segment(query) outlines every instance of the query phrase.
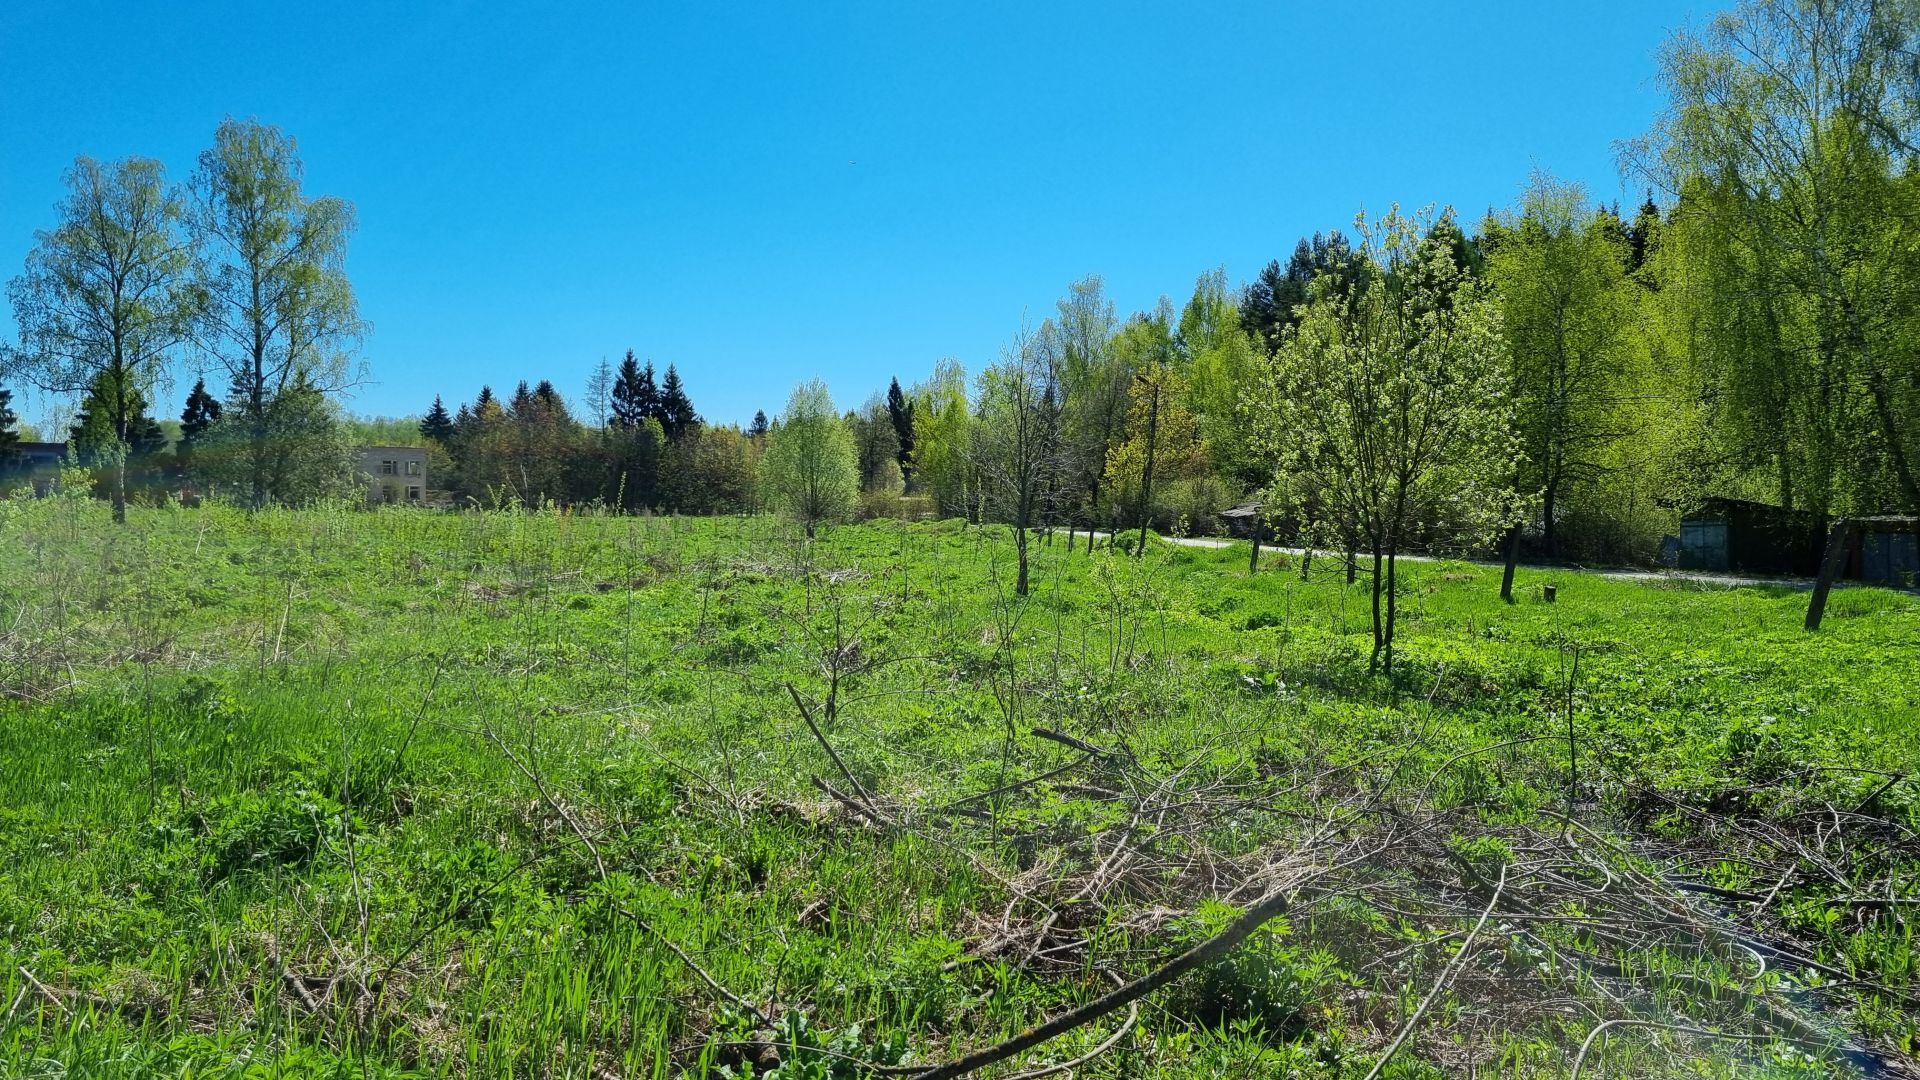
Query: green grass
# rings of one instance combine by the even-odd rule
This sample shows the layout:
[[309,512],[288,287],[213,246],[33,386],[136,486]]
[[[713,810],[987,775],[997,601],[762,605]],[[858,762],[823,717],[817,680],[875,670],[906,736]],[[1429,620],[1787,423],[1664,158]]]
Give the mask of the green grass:
[[[1249,578],[1243,551],[1153,546],[1142,560],[1039,543],[1033,596],[1013,598],[1010,535],[948,523],[833,528],[811,545],[774,519],[639,519],[588,515],[134,510],[117,530],[97,504],[55,499],[0,508],[0,1076],[721,1076],[781,1063],[779,1077],[864,1076],[858,1063],[928,1062],[1005,1037],[1207,935],[1271,880],[1298,888],[1293,912],[1237,954],[1144,1001],[1133,1030],[1076,1076],[1360,1076],[1411,1012],[1483,906],[1473,875],[1506,865],[1551,920],[1498,917],[1388,1076],[1565,1075],[1585,1034],[1609,1016],[1867,1045],[1893,1059],[1914,1054],[1916,814],[1920,757],[1920,601],[1884,590],[1840,590],[1818,635],[1800,631],[1805,594],[1768,588],[1711,589],[1522,570],[1516,606],[1497,600],[1498,570],[1455,562],[1405,565],[1401,657],[1391,681],[1368,672],[1366,592],[1333,575],[1302,582],[1283,556]],[[1608,1036],[1604,1075],[1828,1075],[1840,1067],[1827,1050],[1620,1028]],[[1656,884],[1684,880],[1766,898],[1714,908],[1744,940],[1801,952],[1839,976],[1809,970],[1676,931],[1661,952],[1629,955],[1602,916]],[[850,787],[795,710],[790,682],[891,826],[865,821],[812,783]],[[1076,1057],[1106,1039],[1117,1016],[1074,1032],[999,1072]],[[662,941],[780,1024],[761,1033]],[[1092,761],[1034,728],[1064,732],[1111,752]],[[1579,773],[1569,829],[1569,704]],[[1855,889],[1909,903],[1835,905]],[[1056,778],[951,805],[1066,765]]]

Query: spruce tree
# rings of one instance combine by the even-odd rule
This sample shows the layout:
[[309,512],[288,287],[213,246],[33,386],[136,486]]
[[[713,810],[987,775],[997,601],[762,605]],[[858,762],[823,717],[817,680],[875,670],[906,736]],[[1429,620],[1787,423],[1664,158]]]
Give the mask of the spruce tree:
[[1649,192],[1646,200],[1627,229],[1628,249],[1628,273],[1637,275],[1647,265],[1648,261],[1658,248],[1658,239],[1662,222],[1660,209]]
[[193,456],[199,444],[222,414],[222,407],[218,399],[208,392],[201,377],[187,397],[181,416],[180,436],[175,452],[176,470],[184,480],[186,472],[193,466]]
[[[1284,267],[1276,260],[1269,263],[1254,282],[1243,293],[1240,316],[1242,328],[1271,354],[1279,348],[1285,330],[1299,322],[1298,309],[1309,300],[1311,284],[1316,274],[1336,250],[1324,236],[1317,235],[1311,240],[1301,239]],[[1337,232],[1333,235],[1343,245],[1344,241]]]
[[656,496],[659,462],[664,436],[658,421],[659,395],[654,383],[651,362],[643,370],[630,349],[622,361],[612,389],[609,440],[609,469],[607,498],[625,510],[632,511],[651,506]]
[[[71,451],[83,465],[99,470],[94,483],[96,495],[107,496],[136,487],[153,457],[165,446],[165,434],[147,411],[147,400],[138,390],[117,390],[112,373],[104,372],[95,379],[68,432]],[[116,404],[124,410],[124,428],[116,432]],[[115,481],[114,474],[119,468],[124,453],[124,487]]]
[[[109,460],[118,441],[113,418],[115,396],[108,374],[97,378],[70,426],[69,439],[82,463],[92,465]],[[165,437],[157,422],[148,414],[146,398],[137,391],[127,391],[122,399],[127,410],[125,425],[125,444],[129,463],[149,457],[165,446]]]
[[19,441],[19,434],[17,430],[18,416],[11,406],[12,391],[0,388],[0,472],[10,468],[14,462]]
[[440,396],[436,395],[432,407],[420,423],[419,429],[423,438],[445,446],[454,434],[454,422],[448,413]]
[[664,423],[665,415],[653,363],[650,359],[641,370],[635,392],[634,399],[643,419],[652,419]]
[[753,439],[762,439],[769,433],[770,424],[764,410],[757,410],[746,434]]
[[610,409],[611,393],[615,378],[613,369],[603,356],[587,384],[587,406],[591,411],[594,426],[605,427],[608,421]]
[[610,396],[610,424],[615,427],[626,428],[634,427],[647,418],[650,404],[646,393],[652,388],[650,378],[643,384],[643,375],[632,350],[628,350],[618,370]]
[[674,366],[669,364],[660,392],[660,422],[667,438],[671,441],[696,428],[700,422]]
[[533,397],[532,392],[526,380],[521,380],[518,384],[514,394],[507,408],[507,412],[510,417],[517,419],[527,417],[533,408]]
[[886,404],[897,441],[897,460],[904,476],[908,470],[914,443],[914,417],[912,401],[906,398],[896,376],[890,382]]

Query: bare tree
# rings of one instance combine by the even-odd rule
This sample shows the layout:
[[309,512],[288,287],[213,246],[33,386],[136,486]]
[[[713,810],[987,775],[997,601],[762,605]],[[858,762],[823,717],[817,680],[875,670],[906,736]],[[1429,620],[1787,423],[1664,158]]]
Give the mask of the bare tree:
[[1061,419],[1063,410],[1062,339],[1050,321],[1032,335],[1023,330],[1003,352],[1001,361],[983,372],[980,383],[980,419],[974,435],[973,446],[989,505],[1014,528],[1018,567],[1015,594],[1025,596],[1029,587],[1029,533],[1061,465]]

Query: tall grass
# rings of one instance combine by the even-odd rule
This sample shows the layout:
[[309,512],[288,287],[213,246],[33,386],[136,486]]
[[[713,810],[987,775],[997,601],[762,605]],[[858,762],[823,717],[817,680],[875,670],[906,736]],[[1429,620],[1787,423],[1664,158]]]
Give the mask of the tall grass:
[[[93,502],[59,499],[0,506],[0,1009],[0,1076],[222,1075],[660,1076],[752,1071],[752,1045],[785,1043],[786,1075],[857,1075],[849,1059],[888,1062],[1000,1037],[1104,988],[1098,966],[1141,962],[1168,947],[1159,923],[1115,921],[1079,973],[968,955],[1009,904],[1009,883],[1059,857],[1023,838],[1113,829],[1105,804],[1062,786],[1037,806],[986,799],[966,845],[878,829],[846,813],[811,782],[839,775],[786,694],[832,708],[822,732],[864,788],[891,805],[930,805],[990,791],[1071,759],[1027,733],[1043,725],[1150,762],[1200,762],[1224,776],[1379,754],[1421,733],[1419,776],[1464,750],[1543,732],[1553,701],[1570,701],[1590,767],[1582,812],[1631,836],[1682,844],[1685,825],[1635,802],[1647,793],[1753,790],[1751,811],[1778,797],[1860,801],[1888,774],[1920,765],[1920,603],[1869,589],[1838,593],[1818,637],[1798,632],[1799,596],[1628,583],[1562,572],[1519,580],[1558,584],[1558,603],[1499,604],[1491,571],[1456,563],[1408,569],[1405,656],[1390,684],[1368,675],[1359,604],[1340,575],[1247,574],[1244,554],[1157,546],[1144,561],[1036,541],[1033,596],[1011,596],[1012,541],[1004,531],[940,522],[843,527],[810,542],[773,518],[673,519],[525,511],[134,509],[121,530]],[[1360,1057],[1392,991],[1345,960],[1307,957],[1343,933],[1337,920],[1293,926],[1298,943],[1256,978],[1293,980],[1313,1014],[1287,1030],[1158,1006],[1103,1069],[1164,1076],[1338,1071]],[[1438,802],[1510,820],[1564,804],[1565,741],[1525,744],[1435,776]],[[1800,927],[1827,951],[1894,987],[1914,987],[1910,920]],[[1565,1067],[1565,1031],[1539,1018],[1503,1034],[1486,1058],[1512,1074]],[[1220,850],[1253,850],[1285,822],[1254,812],[1219,825]],[[708,977],[787,1020],[763,1033],[705,982]],[[1864,1024],[1895,1034],[1912,1011],[1885,1001],[1863,1003]],[[1558,663],[1569,641],[1583,649],[1580,686],[1563,687]],[[1875,796],[1914,828],[1912,783]],[[1662,1059],[1623,1033],[1614,1067]],[[1752,1064],[1732,1051],[1702,1050],[1710,1070]],[[1707,869],[1733,889],[1752,886],[1731,866]]]

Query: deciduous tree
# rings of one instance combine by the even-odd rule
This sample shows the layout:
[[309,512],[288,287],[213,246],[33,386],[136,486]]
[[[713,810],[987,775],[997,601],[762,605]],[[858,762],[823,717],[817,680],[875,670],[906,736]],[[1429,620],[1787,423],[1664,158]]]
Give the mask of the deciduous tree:
[[[1623,260],[1628,245],[1624,230],[1613,236],[1607,219],[1591,217],[1582,190],[1536,174],[1488,269],[1511,354],[1515,429],[1522,450],[1517,489],[1540,500],[1543,543],[1549,556],[1559,555],[1559,522],[1565,494],[1574,485],[1595,482],[1614,466],[1613,446],[1633,432],[1632,341],[1629,335],[1634,312]],[[1509,539],[1510,561],[1518,547]]]
[[1061,469],[1062,372],[1064,361],[1059,333],[1050,321],[1036,333],[1022,332],[1003,350],[1001,360],[981,373],[979,396],[979,419],[972,436],[972,448],[992,514],[1013,526],[1017,561],[1015,595],[1025,596],[1030,586],[1029,535]]
[[[233,377],[228,424],[244,426],[250,440],[229,450],[242,456],[250,502],[257,507],[282,496],[270,486],[274,475],[289,475],[279,466],[280,452],[270,445],[276,407],[314,417],[325,411],[310,402],[312,395],[330,396],[349,388],[358,373],[349,356],[363,331],[354,294],[345,272],[346,245],[356,225],[353,205],[335,197],[308,198],[302,190],[303,168],[295,141],[273,126],[229,118],[217,128],[213,146],[202,154],[193,181],[190,219],[199,249],[198,285],[208,298],[202,343]],[[281,402],[281,395],[298,384],[299,390]]]
[[915,389],[916,443],[912,460],[913,471],[923,489],[930,494],[941,513],[970,518],[974,512],[971,495],[975,488],[972,443],[973,420],[969,407],[964,369],[957,360],[943,359],[937,363],[931,378]]
[[126,462],[139,410],[157,386],[164,385],[171,365],[202,310],[202,294],[190,281],[191,255],[178,230],[180,204],[167,190],[160,163],[139,157],[106,164],[82,156],[67,175],[68,196],[58,205],[59,225],[38,234],[23,273],[10,282],[8,291],[19,332],[18,347],[7,351],[4,366],[49,393],[79,395],[102,389],[110,396],[95,403],[117,444],[111,489],[114,521],[125,522]]
[[834,406],[826,384],[816,379],[801,384],[794,389],[779,424],[772,429],[761,475],[769,502],[802,524],[808,537],[813,537],[819,524],[847,519],[857,510],[859,493],[858,461],[852,435]]
[[1701,332],[1692,337],[1719,394],[1722,429],[1748,462],[1772,465],[1781,502],[1822,513],[1897,504],[1920,508],[1920,381],[1913,378],[1920,281],[1920,187],[1912,165],[1920,142],[1920,7],[1898,0],[1744,0],[1700,32],[1679,32],[1661,54],[1661,77],[1671,104],[1651,133],[1633,145],[1628,158],[1678,199],[1665,238],[1686,269],[1673,275],[1676,302],[1690,306]]
[[1478,543],[1507,525],[1512,516],[1514,459],[1508,366],[1497,308],[1486,298],[1483,285],[1466,278],[1443,239],[1395,210],[1376,223],[1360,218],[1360,278],[1346,291],[1320,285],[1304,319],[1268,364],[1263,431],[1287,480],[1282,490],[1309,529],[1358,540],[1372,556],[1373,661],[1390,672],[1397,617],[1397,556],[1411,541]]

